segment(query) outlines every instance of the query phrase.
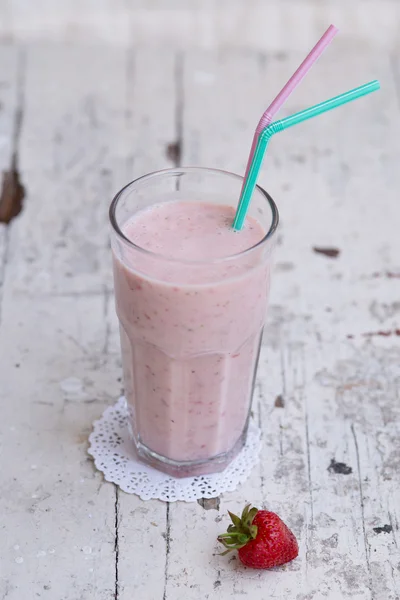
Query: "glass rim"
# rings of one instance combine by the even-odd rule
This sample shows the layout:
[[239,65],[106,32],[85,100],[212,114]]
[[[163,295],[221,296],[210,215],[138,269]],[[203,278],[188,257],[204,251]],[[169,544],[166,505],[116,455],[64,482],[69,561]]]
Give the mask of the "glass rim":
[[204,260],[188,260],[171,257],[167,257],[162,254],[148,250],[136,244],[125,235],[117,222],[116,213],[117,206],[119,201],[127,189],[144,180],[156,178],[161,175],[181,175],[184,173],[204,173],[208,172],[217,175],[225,175],[243,182],[244,177],[225,170],[205,167],[175,167],[151,172],[133,180],[120,189],[116,194],[112,200],[109,209],[109,220],[114,231],[121,240],[132,248],[148,256],[177,264],[196,265],[203,265],[219,263],[240,258],[260,247],[264,245],[268,240],[272,238],[277,229],[279,222],[279,213],[276,204],[270,195],[260,185],[255,186],[268,203],[272,214],[272,220],[271,225],[264,237],[255,244],[238,253],[220,257]]

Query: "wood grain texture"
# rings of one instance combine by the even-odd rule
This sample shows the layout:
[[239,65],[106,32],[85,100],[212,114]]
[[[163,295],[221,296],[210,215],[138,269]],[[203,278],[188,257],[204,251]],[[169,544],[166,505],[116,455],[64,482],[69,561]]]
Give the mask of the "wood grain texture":
[[1,473],[1,513],[7,517],[0,544],[4,573],[2,596],[12,600],[46,595],[63,600],[95,597],[101,599],[112,598],[115,590],[115,488],[105,485],[86,454],[87,438],[93,421],[114,398],[119,386],[119,358],[106,351],[107,323],[105,318],[110,280],[109,253],[107,238],[107,208],[110,196],[126,177],[125,164],[127,148],[123,147],[125,115],[120,98],[125,98],[126,57],[124,52],[37,46],[27,49],[24,117],[19,156],[21,175],[27,190],[25,210],[12,226],[4,289],[0,355],[1,373],[2,437],[4,464]]
[[[0,112],[0,168],[7,168],[17,147],[20,176],[27,192],[24,210],[8,229],[0,229],[0,289],[3,293],[0,344],[1,444],[6,460],[0,474],[0,513],[6,516],[0,546],[6,577],[0,580],[0,596],[12,600],[39,596],[65,600],[143,600],[225,600],[234,596],[303,600],[397,600],[400,596],[399,495],[400,271],[399,202],[399,65],[384,53],[356,43],[344,43],[328,52],[282,111],[284,115],[379,76],[383,91],[275,137],[270,146],[260,181],[276,200],[281,214],[273,287],[253,410],[263,430],[262,460],[241,488],[209,504],[143,502],[104,483],[85,453],[91,424],[118,395],[121,387],[118,329],[114,311],[106,213],[111,196],[127,181],[148,171],[181,163],[243,171],[254,128],[272,94],[300,62],[301,54],[230,50],[202,51],[131,50],[36,44],[28,47],[23,92],[23,126],[16,146],[14,136],[18,99],[18,53],[1,48],[0,99],[6,109]],[[246,569],[233,557],[220,557],[216,537],[227,525],[226,509],[237,512],[246,501],[277,511],[297,535],[300,546],[300,557],[288,566],[265,573]],[[313,248],[337,248],[336,258],[315,252]]]

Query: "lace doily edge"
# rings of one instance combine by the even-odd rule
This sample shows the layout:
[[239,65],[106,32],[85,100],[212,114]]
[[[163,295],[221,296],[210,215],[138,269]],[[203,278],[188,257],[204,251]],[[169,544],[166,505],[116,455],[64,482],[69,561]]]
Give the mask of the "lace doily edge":
[[[101,473],[106,482],[116,485],[124,492],[130,495],[136,495],[145,501],[154,500],[158,500],[164,502],[170,502],[181,501],[191,503],[203,498],[210,499],[215,497],[215,492],[204,490],[202,493],[191,498],[184,497],[183,494],[177,493],[172,496],[153,493],[146,494],[137,490],[134,491],[128,488],[120,478],[114,476],[111,480],[106,474],[101,467],[98,460],[91,450],[92,448],[92,443],[87,450],[87,452],[91,457],[97,470]],[[232,492],[236,490],[238,486],[243,484],[248,478],[252,469],[258,464],[259,460],[258,459],[250,470],[242,476],[237,478],[236,482],[229,485],[229,483],[220,490],[217,494],[217,496],[221,496],[222,494]],[[258,458],[261,449],[262,442],[260,438],[256,454]],[[89,438],[89,442],[91,442],[90,437]]]
[[[145,501],[152,500],[152,499],[167,502],[183,501],[188,503],[195,502],[201,498],[210,499],[216,496],[214,491],[203,490],[199,495],[196,494],[191,498],[184,497],[184,494],[178,492],[170,495],[159,494],[152,492],[148,493],[144,493],[139,490],[132,490],[126,485],[120,477],[114,475],[112,479],[108,477],[100,464],[100,459],[98,459],[94,453],[95,450],[94,437],[96,433],[96,427],[115,409],[115,405],[125,398],[121,396],[114,405],[108,406],[103,412],[99,419],[95,420],[92,425],[92,431],[89,436],[88,440],[89,444],[87,452],[92,459],[95,467],[102,474],[105,481],[118,486],[124,492],[130,495],[136,495]],[[261,431],[258,428],[258,434],[257,447],[255,453],[256,460],[250,469],[238,476],[235,482],[228,483],[216,494],[219,496],[227,492],[233,492],[248,479],[253,468],[258,464],[262,445]],[[173,486],[176,480],[172,478],[168,478],[165,483],[166,487],[171,482]]]

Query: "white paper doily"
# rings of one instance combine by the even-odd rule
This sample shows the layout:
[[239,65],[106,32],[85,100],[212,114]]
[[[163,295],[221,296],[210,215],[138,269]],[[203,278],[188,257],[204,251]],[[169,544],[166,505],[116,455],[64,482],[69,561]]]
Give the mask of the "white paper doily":
[[252,468],[258,463],[261,444],[259,429],[252,419],[250,423],[246,444],[243,449],[223,472],[215,474],[184,478],[174,478],[140,462],[135,454],[132,441],[128,427],[128,414],[125,397],[121,397],[115,405],[107,408],[100,419],[94,422],[93,431],[89,437],[90,446],[87,452],[93,457],[96,468],[102,472],[107,481],[115,483],[125,492],[137,494],[142,500],[157,499],[164,501],[195,501],[200,498],[211,498],[227,491],[233,491],[241,483],[246,480]]

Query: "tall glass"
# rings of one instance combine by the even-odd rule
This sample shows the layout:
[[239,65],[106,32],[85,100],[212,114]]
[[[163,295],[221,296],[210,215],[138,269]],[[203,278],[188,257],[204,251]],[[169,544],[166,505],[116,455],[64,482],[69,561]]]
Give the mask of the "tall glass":
[[152,205],[176,200],[236,206],[243,178],[227,172],[202,168],[175,168],[146,175],[129,184],[118,193],[111,204],[110,213],[116,309],[119,319],[125,392],[129,410],[133,442],[141,459],[162,471],[181,477],[222,471],[245,444],[256,372],[269,292],[272,247],[278,222],[278,211],[271,197],[259,186],[255,190],[249,214],[261,224],[266,234],[258,244],[236,255],[200,261],[175,260],[140,248],[124,235],[123,226],[136,212]]

